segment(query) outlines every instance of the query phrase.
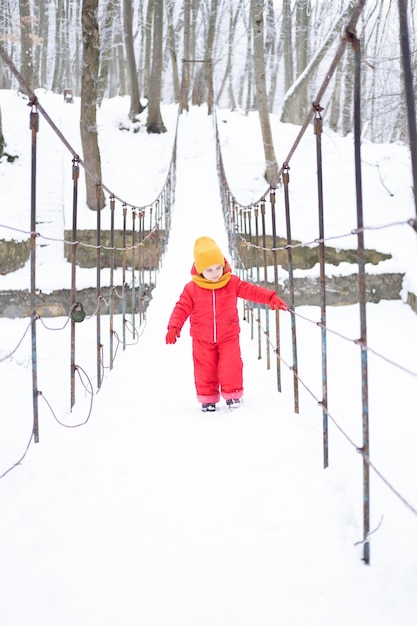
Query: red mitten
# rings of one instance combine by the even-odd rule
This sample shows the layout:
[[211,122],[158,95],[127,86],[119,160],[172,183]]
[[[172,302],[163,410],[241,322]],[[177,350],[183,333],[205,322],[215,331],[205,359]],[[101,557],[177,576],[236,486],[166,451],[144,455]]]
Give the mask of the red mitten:
[[277,309],[285,311],[288,309],[287,304],[280,298],[276,295],[274,294],[271,298],[269,305],[272,310],[276,310]]
[[176,328],[170,328],[172,329],[168,329],[168,331],[166,335],[166,344],[175,344],[177,340],[180,336],[180,330]]

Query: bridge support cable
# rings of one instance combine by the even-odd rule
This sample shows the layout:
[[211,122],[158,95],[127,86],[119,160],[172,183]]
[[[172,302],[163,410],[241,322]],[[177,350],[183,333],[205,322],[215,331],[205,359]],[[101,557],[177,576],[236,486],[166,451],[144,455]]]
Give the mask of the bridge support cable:
[[368,387],[368,363],[367,340],[366,296],[365,254],[362,185],[361,154],[361,48],[359,39],[352,35],[352,45],[354,53],[355,70],[354,77],[354,142],[355,164],[356,205],[357,213],[357,240],[359,297],[360,325],[361,371],[362,406],[362,431],[363,441],[362,445],[363,463],[363,532],[364,536],[363,547],[363,559],[366,564],[370,564],[370,546],[369,542],[370,522],[370,469],[368,460],[369,456],[369,410]]
[[291,333],[292,355],[293,386],[294,406],[294,412],[299,414],[299,399],[298,376],[297,338],[296,327],[295,304],[294,268],[292,249],[291,212],[290,214],[289,184],[290,180],[289,171],[289,166],[284,164],[282,177],[283,183],[286,228],[287,246],[286,246],[288,261],[289,291],[289,312],[291,316]]
[[37,108],[36,101],[31,103],[30,119],[31,141],[31,204],[30,233],[30,284],[31,320],[32,374],[33,414],[33,433],[35,443],[39,442],[38,383],[37,358],[37,335],[36,331],[37,317],[36,278],[36,240],[37,236],[36,229],[36,193],[37,171],[37,135],[39,128],[39,114]]

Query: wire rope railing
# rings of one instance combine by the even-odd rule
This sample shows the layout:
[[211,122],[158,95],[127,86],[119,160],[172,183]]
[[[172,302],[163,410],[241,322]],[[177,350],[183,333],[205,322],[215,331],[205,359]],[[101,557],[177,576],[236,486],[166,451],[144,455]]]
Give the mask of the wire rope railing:
[[[369,345],[367,337],[364,238],[365,231],[399,227],[411,227],[416,230],[417,219],[413,218],[382,224],[364,224],[361,204],[360,103],[360,47],[355,35],[355,26],[365,2],[358,3],[326,78],[303,125],[279,172],[280,180],[274,181],[257,202],[244,206],[236,200],[228,183],[216,124],[218,168],[223,209],[233,264],[246,279],[278,289],[281,283],[281,266],[277,254],[281,252],[287,256],[291,349],[291,361],[282,355],[280,317],[276,314],[271,325],[269,312],[263,306],[244,303],[244,316],[250,324],[252,338],[257,338],[258,358],[265,357],[267,369],[276,368],[277,391],[282,391],[283,379],[282,366],[291,373],[295,414],[300,411],[300,386],[322,409],[323,435],[323,466],[329,466],[328,421],[332,422],[363,460],[363,561],[370,563],[369,474],[370,468],[416,516],[417,510],[372,461],[369,450],[367,353],[412,376],[417,374]],[[39,441],[38,403],[41,398],[59,424],[69,428],[81,426],[89,420],[94,396],[100,388],[106,370],[113,368],[118,349],[129,346],[128,333],[136,344],[146,320],[144,301],[156,280],[171,223],[171,209],[175,191],[176,137],[166,180],[161,192],[153,202],[145,206],[129,202],[116,194],[100,181],[96,181],[97,199],[96,242],[92,243],[79,237],[78,220],[78,188],[80,167],[84,168],[87,175],[91,173],[53,122],[35,95],[29,89],[32,144],[31,222],[29,230],[19,229],[6,225],[1,226],[29,236],[31,246],[31,321],[16,346],[0,357],[0,362],[7,360],[15,353],[31,328],[32,342],[33,430],[23,456],[0,476],[4,476],[22,461],[33,441]],[[355,141],[357,224],[347,232],[325,235],[322,149],[322,122],[320,102],[348,42],[352,44],[355,56]],[[50,237],[36,227],[36,175],[37,153],[36,138],[39,131],[39,112],[43,115],[72,157],[72,171],[73,215],[71,237]],[[86,418],[75,424],[64,424],[58,419],[51,402],[39,388],[37,377],[37,333],[40,324],[47,331],[71,328],[70,371],[70,406],[74,407],[77,381],[89,399]],[[349,237],[357,238],[361,331],[359,339],[354,339],[329,327],[327,317],[325,243]],[[362,406],[362,443],[358,445],[328,406],[328,338],[330,334],[358,346],[361,354]],[[316,141],[317,188],[319,228],[318,237],[306,242],[293,242],[291,218],[290,162],[313,119]],[[36,252],[40,240],[63,243],[68,248],[71,261],[71,291],[68,303],[68,316],[61,327],[53,328],[46,324],[37,307]],[[318,246],[320,278],[320,321],[313,321],[297,311],[297,299],[295,291],[293,251],[302,246]],[[321,389],[318,393],[300,374],[297,341],[297,322],[303,320],[320,329],[321,373]],[[96,281],[93,311],[87,312],[79,297],[77,271],[80,253],[83,249],[95,252]],[[79,323],[95,321],[95,375],[88,374],[87,369],[77,363],[76,346]],[[107,313],[109,326],[106,357],[104,349],[102,315],[104,307]],[[120,209],[122,216],[121,246],[116,240],[115,214]],[[102,282],[103,264],[109,267],[109,287],[107,293]],[[117,328],[115,318],[118,299],[121,305],[121,333]],[[102,191],[109,194],[109,216],[102,205]],[[103,218],[109,218],[109,243],[104,238]],[[284,227],[279,221],[277,205],[284,208]],[[121,281],[117,282],[115,274],[121,268]]]
[[[258,359],[265,352],[266,367],[270,369],[271,353],[276,355],[277,387],[280,392],[282,384],[281,365],[285,366],[291,375],[293,383],[294,413],[300,412],[300,385],[322,410],[323,467],[329,467],[329,420],[362,457],[362,496],[363,522],[362,557],[366,565],[370,563],[370,481],[370,468],[412,513],[417,514],[417,509],[371,460],[369,426],[369,396],[368,353],[400,371],[415,377],[416,372],[370,346],[367,337],[367,315],[366,254],[364,236],[365,232],[401,227],[416,229],[416,217],[379,224],[365,224],[363,214],[361,138],[361,55],[360,42],[356,35],[356,25],[365,2],[358,2],[323,83],[302,126],[279,172],[278,177],[254,203],[242,204],[237,200],[228,182],[221,146],[219,127],[215,119],[218,171],[224,217],[232,256],[236,269],[246,279],[277,289],[282,286],[279,277],[285,259],[288,270],[287,298],[291,320],[291,360],[282,356],[279,312],[275,314],[275,340],[271,341],[270,315],[268,310],[252,304],[244,305],[245,317],[251,324],[251,337],[255,336],[253,326],[258,326]],[[325,234],[323,178],[324,174],[322,136],[322,108],[320,103],[347,43],[351,44],[355,67],[354,86],[354,179],[356,194],[356,225],[347,232]],[[360,337],[354,339],[328,326],[327,280],[326,269],[326,244],[333,240],[346,239],[356,237],[357,295],[359,314]],[[328,334],[332,334],[357,346],[360,352],[360,359],[362,443],[358,445],[329,408],[328,390]],[[292,238],[290,180],[290,161],[300,146],[305,133],[312,120],[315,139],[318,230],[318,236],[306,242],[294,242]],[[297,248],[317,246],[320,295],[320,321],[314,321],[298,312],[294,281],[294,265],[293,253]],[[303,319],[314,325],[320,330],[321,374],[321,389],[320,393],[300,375],[297,342],[297,320]],[[278,224],[277,205],[281,205],[285,223]],[[262,336],[267,343],[262,349]],[[277,261],[277,253],[281,253],[281,261]],[[278,237],[282,230],[286,234]]]
[[[33,442],[39,442],[39,399],[43,400],[58,423],[69,428],[85,425],[91,414],[93,399],[100,388],[106,371],[113,368],[118,350],[136,343],[146,323],[146,309],[156,282],[168,239],[175,192],[178,114],[171,153],[168,158],[165,178],[161,190],[155,199],[145,205],[130,202],[118,195],[101,181],[96,181],[95,242],[83,239],[86,235],[80,232],[78,223],[80,166],[84,169],[86,176],[94,177],[87,165],[83,162],[43,107],[35,94],[27,85],[0,45],[0,54],[18,80],[21,90],[29,97],[31,144],[31,204],[29,229],[16,228],[5,223],[2,227],[27,236],[30,243],[30,284],[28,288],[30,303],[30,322],[14,347],[0,354],[0,364],[8,361],[18,351],[31,329],[32,413],[32,432],[23,456],[0,475],[4,476],[21,462]],[[37,212],[37,178],[39,114],[40,112],[70,155],[72,186],[72,228],[69,236],[51,237],[39,231]],[[38,368],[39,323],[45,332],[56,331],[67,334],[69,327],[69,407],[71,412],[75,404],[77,388],[90,398],[86,418],[74,424],[64,424],[57,416],[53,403],[41,389]],[[71,285],[68,291],[66,320],[58,327],[45,323],[39,302],[38,265],[37,253],[42,241],[63,243],[71,269]],[[94,293],[86,305],[79,284],[80,253],[89,250],[94,258],[95,280],[91,289]],[[89,325],[89,336],[92,330],[91,324],[95,322],[95,346],[91,345],[94,352],[95,374],[92,374],[92,356],[88,356],[88,365],[79,364],[77,354],[80,342],[86,338],[80,336],[81,322]],[[115,215],[121,216],[122,227],[116,230]],[[106,283],[103,279],[104,268],[109,271]],[[108,208],[103,203],[104,195],[108,194]],[[107,333],[104,328],[104,321],[108,326]]]

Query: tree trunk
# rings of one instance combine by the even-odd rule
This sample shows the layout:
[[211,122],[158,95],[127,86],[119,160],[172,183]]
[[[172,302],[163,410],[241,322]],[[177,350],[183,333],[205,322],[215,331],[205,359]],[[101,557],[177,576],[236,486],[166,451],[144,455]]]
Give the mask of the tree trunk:
[[21,51],[20,74],[31,89],[33,88],[33,58],[32,35],[32,19],[29,0],[19,0],[19,11],[21,40]]
[[0,160],[4,153],[5,141],[3,133],[2,125],[2,121],[1,108],[0,109]]
[[282,19],[282,36],[283,46],[284,68],[284,88],[286,93],[289,90],[294,81],[293,62],[293,56],[294,54],[292,42],[292,30],[291,7],[291,0],[283,0]]
[[146,98],[149,98],[149,92],[151,76],[151,72],[152,30],[152,23],[154,11],[154,0],[148,0],[148,5],[146,19],[142,21],[144,22],[142,30],[142,39],[145,44],[144,57],[142,70],[143,78],[143,92]]
[[251,0],[251,14],[254,37],[254,65],[256,88],[256,103],[260,121],[266,164],[266,171],[265,176],[268,184],[277,183],[278,173],[279,169],[276,160],[270,123],[269,113],[268,96],[266,86],[264,51],[263,14],[263,0]]
[[[296,53],[296,75],[299,76],[307,66],[310,55],[310,23],[311,5],[310,0],[297,0],[296,5],[296,43],[295,47]],[[308,90],[307,83],[300,85],[299,91],[298,102],[300,106],[300,110],[298,113],[299,119],[303,119],[306,115],[309,109],[311,103],[308,102]]]
[[346,25],[346,21],[352,10],[350,4],[331,29],[327,37],[320,48],[312,58],[307,66],[302,73],[290,87],[287,92],[284,98],[280,120],[285,123],[301,124],[305,118],[299,114],[304,110],[302,99],[305,89],[331,45],[340,34],[342,26]]
[[71,88],[72,82],[72,78],[74,73],[70,71],[70,58],[69,37],[68,32],[69,24],[68,5],[66,8],[64,0],[58,0],[56,8],[55,44],[55,64],[52,88],[53,92],[62,92],[65,87]]
[[180,109],[181,112],[189,109],[188,105],[190,85],[190,44],[191,12],[190,0],[184,0],[184,23],[183,46],[183,55],[182,78],[181,86]]
[[167,12],[168,34],[168,42],[169,52],[171,59],[172,66],[173,86],[174,94],[173,94],[175,102],[179,102],[180,96],[180,88],[178,66],[177,52],[176,47],[176,41],[174,24],[173,13],[173,2],[167,1]]
[[41,87],[47,88],[49,87],[48,80],[48,69],[47,64],[48,60],[49,38],[49,19],[46,10],[45,1],[43,0],[40,2],[39,25],[39,32],[42,42],[42,46],[39,46],[40,53],[39,66],[39,82]]
[[[81,87],[80,132],[83,151],[83,159],[88,169],[92,173],[93,179],[86,172],[86,187],[87,205],[92,210],[97,210],[96,184],[101,182],[101,162],[98,141],[96,118],[97,100],[97,89],[99,65],[99,34],[97,18],[98,0],[83,0],[82,9],[83,70],[82,72]],[[104,207],[104,196],[102,195],[100,207]]]
[[105,93],[108,88],[110,66],[110,62],[112,51],[113,27],[116,17],[115,5],[113,0],[107,0],[105,10],[104,27],[101,33],[101,52],[100,75],[98,86],[98,105],[101,106]]
[[162,41],[163,37],[163,6],[164,0],[153,0],[153,44],[152,67],[149,86],[149,98],[148,105],[147,128],[147,133],[162,133],[166,131],[162,118],[160,110],[161,88],[162,81],[163,49]]
[[131,0],[123,0],[124,31],[126,54],[127,68],[129,80],[130,93],[131,101],[129,114],[129,118],[134,120],[145,108],[141,105],[136,65],[134,46],[133,31],[133,17],[132,4]]
[[[204,62],[198,64],[197,71],[193,82],[192,103],[194,105],[201,106],[204,102],[208,102],[209,98],[208,97],[211,92],[211,86],[209,83],[211,72],[211,63],[213,54],[214,40],[216,28],[218,5],[218,0],[212,0],[211,9],[208,18],[208,26],[205,51],[204,54]],[[209,113],[211,113],[211,101],[209,104]]]

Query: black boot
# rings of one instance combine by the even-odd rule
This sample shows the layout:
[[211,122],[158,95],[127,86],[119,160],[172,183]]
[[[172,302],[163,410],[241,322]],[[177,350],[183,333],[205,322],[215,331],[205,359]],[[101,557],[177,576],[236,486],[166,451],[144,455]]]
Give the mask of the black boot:
[[215,412],[216,410],[216,404],[214,403],[203,403],[201,407],[201,410],[204,412]]
[[240,403],[241,405],[240,399],[230,399],[226,400],[226,402],[227,406],[231,409],[235,409],[240,407]]

